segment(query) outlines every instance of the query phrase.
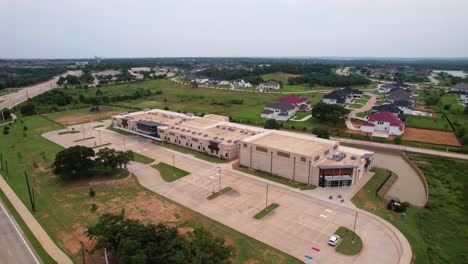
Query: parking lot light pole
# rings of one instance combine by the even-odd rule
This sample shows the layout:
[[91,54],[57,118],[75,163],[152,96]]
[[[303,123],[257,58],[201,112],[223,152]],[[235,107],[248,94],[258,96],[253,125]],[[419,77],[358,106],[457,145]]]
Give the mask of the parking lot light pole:
[[267,184],[266,187],[266,193],[265,208],[269,207],[268,206],[268,198],[269,184]]
[[102,144],[101,141],[101,132],[102,131],[98,130],[99,140],[100,146]]
[[355,218],[353,230],[352,244],[354,244],[355,240],[355,232],[357,217],[358,213],[357,210],[355,214]]
[[123,149],[125,152],[126,148],[125,143],[126,139],[124,137],[123,142]]
[[173,175],[175,178],[175,154],[172,155],[173,163]]
[[218,172],[219,186],[219,191],[221,191],[221,174],[222,168],[220,167],[218,167]]

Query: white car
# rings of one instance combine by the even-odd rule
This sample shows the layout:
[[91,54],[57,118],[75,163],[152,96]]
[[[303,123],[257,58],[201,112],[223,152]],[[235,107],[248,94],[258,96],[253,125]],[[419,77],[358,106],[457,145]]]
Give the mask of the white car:
[[336,235],[332,235],[329,240],[328,243],[328,244],[332,246],[336,246],[340,239],[340,236]]

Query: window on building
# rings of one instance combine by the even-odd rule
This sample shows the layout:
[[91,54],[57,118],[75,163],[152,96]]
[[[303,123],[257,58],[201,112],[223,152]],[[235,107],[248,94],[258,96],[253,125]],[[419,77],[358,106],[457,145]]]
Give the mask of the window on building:
[[320,157],[321,156],[316,156],[314,159],[314,161],[318,161]]
[[277,154],[278,156],[286,158],[290,158],[290,154],[288,153],[278,151]]
[[331,151],[327,150],[324,152],[324,155],[328,155],[330,152]]
[[247,148],[247,144],[245,142],[243,145],[244,148]]
[[301,161],[304,162],[306,162],[306,158],[305,157],[301,157]]
[[266,152],[264,153],[268,152],[267,148],[256,146],[256,150],[262,152]]
[[225,153],[225,157],[228,158],[228,153]]

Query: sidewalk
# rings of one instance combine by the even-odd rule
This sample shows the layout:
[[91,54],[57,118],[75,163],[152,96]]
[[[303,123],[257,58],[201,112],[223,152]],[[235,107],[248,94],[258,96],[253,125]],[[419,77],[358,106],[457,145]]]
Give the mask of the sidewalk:
[[55,244],[46,232],[14,192],[7,183],[4,178],[0,176],[0,188],[5,194],[9,200],[28,227],[44,249],[57,263],[62,264],[71,264],[73,263],[69,257]]

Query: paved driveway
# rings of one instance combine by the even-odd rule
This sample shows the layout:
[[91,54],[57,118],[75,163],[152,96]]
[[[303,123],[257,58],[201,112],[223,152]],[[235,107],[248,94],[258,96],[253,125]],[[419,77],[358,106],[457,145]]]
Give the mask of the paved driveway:
[[[268,203],[277,203],[281,206],[261,220],[256,220],[252,217],[265,207],[267,182],[232,170],[229,164],[214,164],[196,159],[189,155],[176,152],[157,146],[137,137],[124,136],[101,128],[92,129],[97,123],[85,124],[85,137],[95,136],[97,138],[78,142],[72,142],[83,137],[79,134],[68,134],[58,135],[58,131],[46,132],[43,136],[65,147],[78,144],[92,146],[99,136],[97,130],[101,130],[101,143],[112,143],[111,147],[118,149],[129,149],[171,165],[174,154],[175,166],[193,173],[172,183],[163,182],[157,171],[148,165],[132,162],[128,169],[136,175],[143,186],[222,223],[300,259],[312,263],[409,263],[411,256],[411,250],[407,241],[398,230],[384,221],[366,212],[351,207],[345,207],[312,197],[275,183],[270,183]],[[329,237],[341,226],[352,228],[357,214],[356,232],[362,238],[364,245],[363,251],[357,256],[349,257],[336,253],[334,249],[326,244]],[[221,168],[221,187],[230,186],[235,190],[210,201],[205,198],[213,191],[220,188],[217,167]],[[309,255],[315,259],[308,261],[303,257]],[[320,252],[314,251],[312,247],[320,248]]]

